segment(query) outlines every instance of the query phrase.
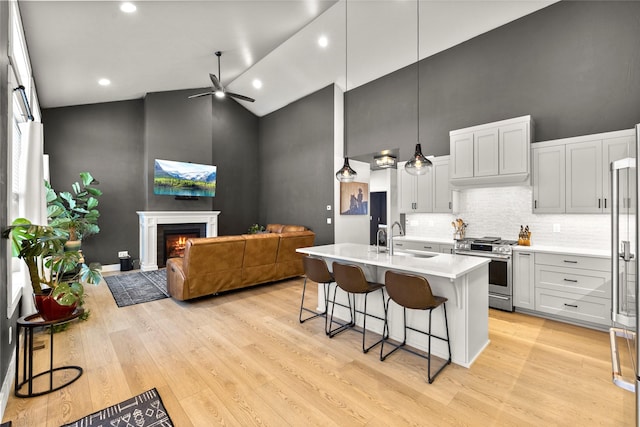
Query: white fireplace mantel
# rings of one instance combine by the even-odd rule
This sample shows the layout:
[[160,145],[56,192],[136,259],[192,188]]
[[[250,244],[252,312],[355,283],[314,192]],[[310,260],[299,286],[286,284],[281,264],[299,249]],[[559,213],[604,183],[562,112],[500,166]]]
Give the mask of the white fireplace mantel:
[[221,211],[138,211],[139,221],[140,257],[140,270],[145,271],[158,270],[157,259],[157,224],[164,224],[202,223],[206,224],[206,237],[213,237],[218,235],[218,223],[217,218]]

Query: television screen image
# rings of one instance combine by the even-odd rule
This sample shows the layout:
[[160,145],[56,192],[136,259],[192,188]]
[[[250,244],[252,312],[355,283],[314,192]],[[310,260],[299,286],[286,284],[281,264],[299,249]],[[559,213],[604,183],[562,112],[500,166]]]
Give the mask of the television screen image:
[[159,195],[166,195],[184,197],[214,197],[216,189],[216,166],[183,162],[156,159],[154,167],[154,194]]

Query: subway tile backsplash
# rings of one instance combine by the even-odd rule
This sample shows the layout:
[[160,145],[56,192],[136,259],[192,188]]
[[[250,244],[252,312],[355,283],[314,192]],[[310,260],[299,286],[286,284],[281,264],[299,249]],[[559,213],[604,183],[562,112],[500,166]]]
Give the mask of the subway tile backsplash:
[[532,187],[514,186],[512,187],[498,187],[461,190],[458,194],[459,206],[457,214],[406,214],[406,234],[428,238],[453,238],[453,227],[451,223],[455,218],[461,218],[468,224],[467,237],[495,236],[517,241],[520,225],[528,225],[532,233],[531,238],[532,245],[548,245],[560,247],[577,247],[593,249],[608,249],[610,245],[610,214],[532,214]]

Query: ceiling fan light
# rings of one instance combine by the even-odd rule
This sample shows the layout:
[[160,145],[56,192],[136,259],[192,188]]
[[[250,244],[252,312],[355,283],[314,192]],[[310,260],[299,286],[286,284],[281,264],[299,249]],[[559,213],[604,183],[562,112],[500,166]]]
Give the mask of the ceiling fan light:
[[350,167],[348,158],[346,156],[344,159],[344,163],[341,169],[337,171],[336,175],[336,179],[340,182],[353,182],[357,176],[357,173]]
[[222,91],[216,91],[215,94],[216,97],[219,98],[223,98],[225,97],[225,93]]
[[423,155],[421,149],[421,145],[419,142],[416,146],[415,153],[405,164],[405,169],[409,174],[414,175],[425,175],[431,170],[432,166],[432,162]]

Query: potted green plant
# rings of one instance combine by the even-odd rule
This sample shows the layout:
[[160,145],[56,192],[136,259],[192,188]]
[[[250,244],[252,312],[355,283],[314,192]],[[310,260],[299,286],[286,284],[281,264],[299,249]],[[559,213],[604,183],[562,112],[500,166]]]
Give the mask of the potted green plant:
[[[56,320],[70,315],[77,306],[81,306],[84,301],[84,288],[83,283],[98,284],[102,278],[101,265],[97,263],[85,264],[82,260],[82,254],[77,250],[64,251],[66,236],[62,230],[50,226],[36,225],[24,218],[17,218],[10,227],[3,231],[2,236],[11,240],[12,255],[23,260],[27,266],[38,312],[46,320]],[[72,271],[77,272],[70,277],[64,274]]]
[[265,227],[258,224],[252,224],[248,230],[248,234],[259,234],[264,232],[265,231]]
[[98,224],[99,212],[97,208],[99,203],[98,198],[103,192],[94,186],[100,183],[88,172],[80,172],[81,181],[72,184],[72,192],[57,192],[51,187],[50,183],[45,181],[47,206],[47,213],[50,226],[64,230],[68,237],[69,242],[75,243],[74,249],[79,249],[81,240],[100,231]]

